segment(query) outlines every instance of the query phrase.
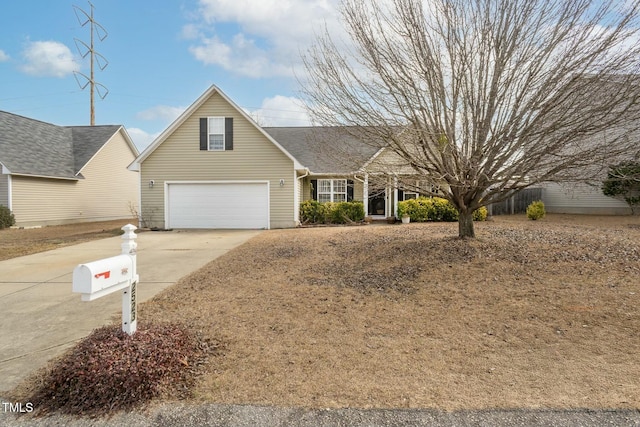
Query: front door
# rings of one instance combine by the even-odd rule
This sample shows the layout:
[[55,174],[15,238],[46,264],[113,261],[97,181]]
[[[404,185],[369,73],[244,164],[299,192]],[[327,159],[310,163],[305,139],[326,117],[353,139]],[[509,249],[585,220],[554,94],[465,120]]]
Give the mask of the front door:
[[368,200],[368,211],[369,215],[374,216],[385,216],[386,196],[384,188],[370,188]]

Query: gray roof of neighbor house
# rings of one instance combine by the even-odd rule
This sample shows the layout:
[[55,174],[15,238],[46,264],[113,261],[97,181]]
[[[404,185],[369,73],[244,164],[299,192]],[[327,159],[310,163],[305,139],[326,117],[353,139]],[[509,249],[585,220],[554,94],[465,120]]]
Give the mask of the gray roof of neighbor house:
[[6,112],[0,110],[0,163],[13,174],[69,179],[82,179],[81,170],[86,164],[97,152],[122,126],[118,125],[90,126],[58,126]]
[[357,171],[369,161],[379,149],[379,146],[364,143],[354,135],[354,129],[343,127],[262,127],[266,132],[302,164],[315,174],[351,173]]

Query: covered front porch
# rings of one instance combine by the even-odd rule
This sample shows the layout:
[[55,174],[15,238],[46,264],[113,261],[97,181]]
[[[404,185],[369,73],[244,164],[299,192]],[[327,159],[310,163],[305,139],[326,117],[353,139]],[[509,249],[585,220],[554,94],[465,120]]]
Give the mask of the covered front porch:
[[364,205],[365,216],[374,219],[385,219],[391,217],[397,217],[397,202],[418,197],[420,193],[399,189],[398,178],[384,174],[366,174],[338,175],[316,175],[312,174],[302,177],[302,184],[300,188],[302,192],[300,201],[313,200],[324,202],[357,201],[362,201]]

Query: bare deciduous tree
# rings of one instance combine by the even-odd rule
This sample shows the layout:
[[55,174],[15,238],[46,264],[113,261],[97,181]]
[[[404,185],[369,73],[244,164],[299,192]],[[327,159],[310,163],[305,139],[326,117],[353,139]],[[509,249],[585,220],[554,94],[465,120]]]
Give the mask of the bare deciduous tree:
[[[639,0],[390,0],[386,1],[343,0],[340,10],[350,41],[334,40],[328,32],[320,36],[304,58],[308,77],[302,88],[313,121],[321,125],[346,126],[356,130],[364,142],[384,147],[401,159],[415,177],[444,189],[444,195],[459,211],[459,237],[475,237],[471,213],[479,207],[511,196],[515,191],[544,182],[577,182],[591,178],[617,159],[638,150],[637,128],[640,124],[640,79]],[[401,182],[406,173],[396,176],[405,187],[416,180]]]

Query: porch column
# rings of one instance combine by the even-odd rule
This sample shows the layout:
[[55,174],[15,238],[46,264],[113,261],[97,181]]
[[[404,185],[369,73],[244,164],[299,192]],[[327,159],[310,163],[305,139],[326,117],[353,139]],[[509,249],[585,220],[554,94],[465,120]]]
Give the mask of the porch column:
[[368,174],[364,174],[363,189],[363,195],[364,213],[365,218],[369,215],[368,210]]
[[398,199],[398,181],[397,177],[394,177],[393,184],[394,182],[393,197],[393,216],[397,217]]

